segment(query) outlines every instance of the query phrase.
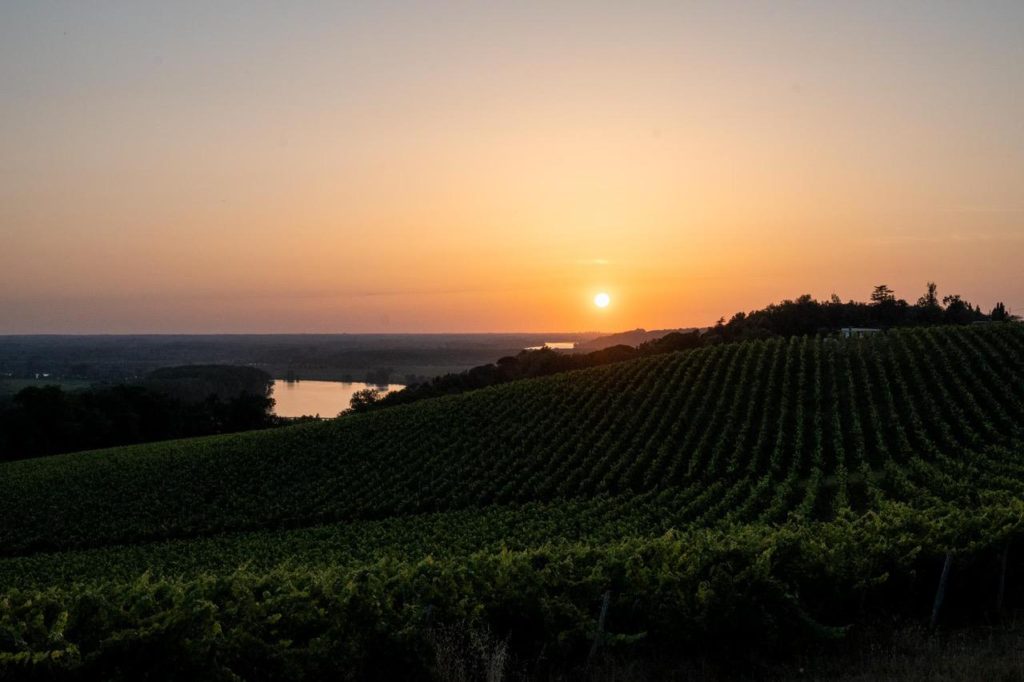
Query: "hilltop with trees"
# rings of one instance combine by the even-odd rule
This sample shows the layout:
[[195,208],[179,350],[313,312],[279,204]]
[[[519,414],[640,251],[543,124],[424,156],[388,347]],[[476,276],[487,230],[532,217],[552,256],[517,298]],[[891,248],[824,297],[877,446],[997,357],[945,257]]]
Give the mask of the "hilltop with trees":
[[[736,313],[727,321],[723,317],[711,328],[672,331],[651,339],[652,333],[637,330],[595,339],[599,344],[611,340],[645,340],[632,345],[621,343],[590,352],[562,352],[548,348],[528,350],[461,372],[440,376],[428,381],[412,384],[403,390],[384,395],[381,391],[367,390],[354,397],[350,410],[358,412],[472,390],[516,380],[545,376],[561,372],[599,366],[659,354],[746,340],[831,335],[847,328],[885,329],[937,325],[962,325],[989,321],[1002,322],[1016,319],[1000,301],[987,316],[979,307],[954,294],[940,298],[937,285],[929,281],[923,295],[913,304],[897,297],[894,291],[885,284],[875,286],[867,302],[843,301],[834,294],[826,301],[818,301],[808,294],[754,311]],[[588,344],[578,344],[577,348],[586,348]]]
[[1003,303],[998,303],[989,314],[985,314],[980,307],[965,300],[957,293],[940,297],[936,283],[929,282],[924,293],[913,303],[897,297],[894,291],[885,284],[875,286],[867,302],[849,301],[844,302],[834,294],[827,300],[819,301],[806,294],[802,296],[747,313],[738,312],[727,321],[723,318],[706,333],[709,343],[750,339],[814,335],[826,335],[847,327],[883,329],[944,324],[961,325],[987,321],[1005,321],[1012,319]]

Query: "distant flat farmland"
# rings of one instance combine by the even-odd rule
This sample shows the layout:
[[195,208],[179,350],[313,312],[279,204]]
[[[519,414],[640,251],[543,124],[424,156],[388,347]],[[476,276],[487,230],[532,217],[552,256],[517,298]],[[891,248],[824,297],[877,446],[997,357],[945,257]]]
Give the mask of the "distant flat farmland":
[[45,373],[54,379],[76,379],[88,381],[119,380],[140,376],[159,367],[193,364],[229,364],[258,366],[276,377],[293,376],[300,379],[375,381],[383,379],[406,384],[412,378],[426,378],[468,369],[546,342],[576,342],[591,339],[597,334],[546,333],[542,334],[393,334],[203,335],[0,336],[0,377],[32,378]]
[[0,378],[0,398],[8,396],[13,396],[25,388],[33,386],[40,386],[57,385],[68,391],[87,388],[92,384],[87,380],[52,379],[48,377],[41,377],[37,379],[24,379]]

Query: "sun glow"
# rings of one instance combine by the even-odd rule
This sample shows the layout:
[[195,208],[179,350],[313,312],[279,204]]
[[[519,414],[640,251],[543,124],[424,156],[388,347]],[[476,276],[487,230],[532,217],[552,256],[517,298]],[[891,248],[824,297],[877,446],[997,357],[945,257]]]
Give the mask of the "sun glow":
[[594,298],[594,303],[597,307],[601,308],[605,308],[609,305],[611,300],[609,294],[602,292],[597,294]]

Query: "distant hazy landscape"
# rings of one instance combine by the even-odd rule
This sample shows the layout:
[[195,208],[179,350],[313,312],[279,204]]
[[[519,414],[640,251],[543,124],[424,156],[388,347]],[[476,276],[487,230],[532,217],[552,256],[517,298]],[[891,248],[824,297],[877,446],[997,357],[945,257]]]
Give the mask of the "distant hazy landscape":
[[378,381],[404,383],[466,369],[549,341],[574,342],[592,339],[599,334],[390,334],[208,335],[0,336],[0,381],[15,379],[34,379],[45,373],[50,380],[115,381],[138,377],[159,367],[187,364],[216,364],[249,365],[263,369],[275,377],[343,381]]

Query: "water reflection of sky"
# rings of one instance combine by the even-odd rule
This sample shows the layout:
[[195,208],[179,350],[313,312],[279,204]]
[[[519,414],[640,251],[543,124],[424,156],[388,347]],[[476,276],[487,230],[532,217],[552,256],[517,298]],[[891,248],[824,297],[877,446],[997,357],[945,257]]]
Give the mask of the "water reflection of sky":
[[544,346],[535,346],[527,347],[526,350],[538,350],[545,347],[553,349],[564,350],[572,350],[575,346],[575,342],[545,342]]
[[305,380],[293,382],[276,379],[272,396],[275,400],[274,414],[283,417],[296,417],[309,415],[325,417],[333,417],[349,407],[351,397],[355,392],[367,388],[378,388],[385,392],[395,391],[405,387],[400,384],[389,384],[385,388],[361,382],[346,382]]

